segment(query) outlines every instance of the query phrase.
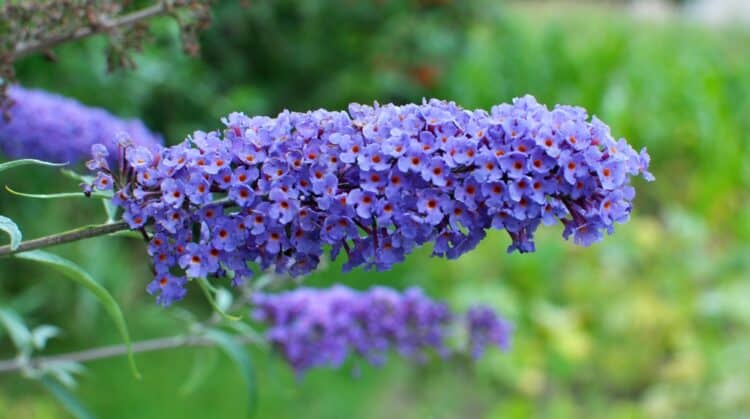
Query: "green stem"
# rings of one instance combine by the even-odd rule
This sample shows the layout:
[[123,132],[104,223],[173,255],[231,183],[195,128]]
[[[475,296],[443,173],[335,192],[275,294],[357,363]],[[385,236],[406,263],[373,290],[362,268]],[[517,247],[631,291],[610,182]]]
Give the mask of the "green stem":
[[[63,362],[86,362],[125,355],[129,352],[126,344],[119,344],[52,356],[37,357],[25,360],[17,358],[5,360],[0,360],[0,374],[18,371],[26,367],[37,369]],[[132,352],[138,353],[164,350],[181,347],[204,347],[215,346],[216,342],[201,335],[190,335],[186,336],[171,336],[136,342],[132,346]],[[254,336],[236,336],[236,341],[240,344],[256,344],[261,345],[265,343]]]
[[44,248],[85,239],[109,234],[120,231],[129,229],[128,223],[122,221],[117,222],[97,225],[86,226],[68,231],[38,238],[30,240],[24,241],[14,250],[10,248],[10,245],[0,246],[0,257],[7,256],[26,251]]

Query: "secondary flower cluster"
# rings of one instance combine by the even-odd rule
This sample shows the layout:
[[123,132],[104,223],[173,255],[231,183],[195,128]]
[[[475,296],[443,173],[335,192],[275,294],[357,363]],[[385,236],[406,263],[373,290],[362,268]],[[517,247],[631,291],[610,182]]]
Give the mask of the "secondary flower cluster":
[[615,222],[627,221],[634,193],[629,177],[640,174],[651,180],[646,150],[637,153],[625,140],[614,140],[607,126],[578,107],[558,106],[551,111],[528,96],[492,108],[490,112],[464,110],[454,103],[432,99],[421,104],[370,106],[350,104],[348,113],[319,110],[305,113],[283,112],[275,118],[234,113],[222,120],[227,127],[221,132],[196,132],[182,143],[153,153],[144,147],[128,147],[121,178],[107,166],[105,149],[97,148],[88,167],[99,171],[93,187],[100,189],[116,188],[114,203],[124,208],[124,217],[134,229],[153,224],[153,236],[149,248],[158,274],[148,290],[158,294],[160,303],[168,304],[184,294],[185,277],[230,276],[237,282],[251,275],[248,262],[293,275],[305,274],[317,267],[325,245],[330,246],[332,259],[343,251],[348,257],[343,269],[361,266],[385,271],[418,246],[433,241],[435,256],[455,258],[475,247],[490,228],[506,230],[513,241],[507,251],[529,252],[535,250],[533,235],[540,223],[550,225],[562,220],[565,238],[572,236],[576,244],[588,245],[601,239],[604,231],[611,233]]
[[[376,287],[360,292],[344,286],[338,285],[328,289],[302,288],[279,294],[257,294],[253,298],[255,320],[269,326],[266,334],[269,341],[298,374],[311,368],[322,366],[339,367],[353,353],[376,365],[383,363],[390,349],[409,359],[422,363],[431,352],[444,357],[453,352],[446,344],[446,339],[460,318],[452,315],[446,306],[425,296],[420,289],[412,288],[402,293],[386,287]],[[470,337],[470,351],[475,358],[480,356],[486,347],[494,346],[504,349],[508,348],[512,329],[510,325],[487,307],[476,307],[470,311],[464,324]]]
[[128,134],[134,142],[154,150],[162,144],[162,139],[148,130],[141,121],[119,119],[105,110],[86,106],[72,99],[39,90],[28,89],[18,86],[11,86],[8,90],[9,97],[15,102],[9,111],[9,120],[0,117],[0,147],[4,154],[12,158],[34,158],[58,162],[68,161],[72,163],[88,159],[92,144],[104,144],[116,157],[117,143],[114,139],[118,133],[123,132]]

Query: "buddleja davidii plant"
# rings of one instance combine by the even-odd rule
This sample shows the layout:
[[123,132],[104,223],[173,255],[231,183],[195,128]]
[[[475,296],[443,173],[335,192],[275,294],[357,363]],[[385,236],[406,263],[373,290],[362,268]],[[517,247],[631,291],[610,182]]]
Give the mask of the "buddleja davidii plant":
[[[344,268],[389,269],[419,246],[432,242],[434,256],[455,258],[475,247],[490,229],[506,230],[512,242],[507,251],[534,252],[534,233],[540,225],[564,224],[563,236],[585,247],[614,232],[614,224],[628,221],[635,192],[629,178],[639,175],[651,181],[647,151],[636,152],[624,139],[615,140],[602,120],[590,119],[583,108],[560,106],[550,109],[528,96],[485,110],[466,111],[450,101],[430,100],[421,104],[372,106],[350,105],[348,112],[315,111],[306,113],[284,112],[274,118],[232,114],[223,120],[227,128],[219,132],[196,132],[181,144],[154,151],[123,140],[116,157],[100,144],[92,147],[93,159],[86,164],[96,175],[83,179],[84,195],[111,200],[123,219],[0,248],[0,254],[20,254],[59,243],[130,230],[147,241],[155,276],[146,288],[164,307],[184,298],[189,282],[197,282],[223,321],[237,320],[219,302],[222,285],[253,288],[254,318],[269,327],[265,338],[299,374],[321,365],[339,366],[351,351],[377,364],[388,347],[419,362],[427,353],[450,354],[443,340],[456,315],[420,294],[376,290],[363,294],[340,288],[322,292],[304,289],[277,297],[262,294],[263,279],[253,279],[252,265],[284,275],[301,276],[317,268],[326,247],[333,259],[342,252],[347,258]],[[510,327],[491,310],[480,307],[470,310],[464,320],[469,340],[463,348],[477,358],[487,345],[506,347]],[[31,259],[50,262],[46,254]]]
[[185,51],[193,56],[199,51],[198,32],[209,26],[211,0],[159,0],[145,6],[129,1],[99,0],[51,0],[37,1],[9,0],[0,5],[0,109],[6,110],[12,103],[5,94],[8,84],[15,80],[14,62],[32,54],[41,53],[54,61],[53,48],[61,44],[99,34],[105,34],[108,40],[107,61],[109,70],[120,68],[133,68],[135,64],[132,58],[132,53],[141,49],[150,36],[148,20],[160,16],[170,16],[177,22]]

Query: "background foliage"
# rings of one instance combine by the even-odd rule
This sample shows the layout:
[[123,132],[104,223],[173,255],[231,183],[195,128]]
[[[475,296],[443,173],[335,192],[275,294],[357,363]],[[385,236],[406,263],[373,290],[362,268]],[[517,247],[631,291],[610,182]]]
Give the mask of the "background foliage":
[[[750,33],[732,28],[707,28],[673,19],[661,24],[633,20],[619,9],[524,6],[495,7],[492,3],[433,0],[344,2],[320,0],[303,2],[252,2],[245,9],[230,1],[216,8],[214,26],[202,36],[202,60],[182,55],[173,22],[157,21],[155,42],[137,59],[138,71],[107,74],[101,38],[59,48],[56,65],[34,56],[17,64],[18,78],[26,85],[56,91],[125,116],[139,116],[174,144],[194,129],[216,129],[219,117],[235,109],[251,114],[272,114],[282,109],[342,108],[350,101],[419,101],[424,95],[452,99],[466,107],[487,107],[530,92],[542,102],[584,105],[637,147],[648,146],[657,183],[639,185],[634,219],[602,243],[583,250],[561,240],[559,230],[542,229],[535,254],[503,255],[509,239],[494,233],[473,252],[457,261],[431,260],[424,249],[391,272],[342,274],[335,265],[306,279],[312,286],[341,282],[358,288],[381,282],[402,288],[415,283],[458,309],[478,300],[492,304],[516,323],[514,348],[508,354],[494,353],[475,365],[458,361],[413,368],[395,359],[380,370],[352,363],[340,371],[315,371],[299,382],[285,364],[264,352],[252,350],[257,375],[258,417],[397,417],[416,418],[489,417],[743,417],[750,408],[750,310],[744,299],[750,294],[750,187],[750,49]],[[76,393],[95,414],[106,418],[237,417],[247,409],[248,392],[230,360],[212,349],[182,349],[138,356],[143,382],[133,381],[124,358],[91,363]],[[4,259],[0,265],[0,305],[15,308],[32,325],[54,322],[64,330],[63,339],[49,341],[49,353],[118,342],[118,335],[94,300],[55,273],[20,261]],[[123,238],[101,238],[60,247],[60,253],[80,263],[120,300],[135,340],[184,331],[183,310],[199,316],[211,311],[195,289],[189,300],[165,312],[144,292],[149,276],[143,245]],[[53,203],[1,195],[0,208],[32,237],[100,220],[99,204],[80,200]],[[0,376],[0,417],[59,417],[66,414],[40,386],[17,375]],[[75,182],[57,178],[54,169],[25,168],[3,174],[2,182],[22,191],[76,190]],[[193,389],[184,389],[193,363],[206,364],[205,380]],[[1,337],[0,354],[14,356],[8,337]]]

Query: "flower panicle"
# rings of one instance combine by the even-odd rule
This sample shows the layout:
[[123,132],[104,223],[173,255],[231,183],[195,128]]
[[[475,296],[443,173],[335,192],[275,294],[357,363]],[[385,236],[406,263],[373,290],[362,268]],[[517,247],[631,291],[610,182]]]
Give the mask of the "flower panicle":
[[[445,304],[430,299],[417,287],[401,292],[385,287],[374,287],[365,291],[357,291],[341,285],[336,285],[328,289],[302,288],[277,294],[255,294],[252,298],[254,319],[267,327],[266,337],[271,345],[299,375],[312,368],[325,366],[337,368],[353,354],[375,365],[382,364],[391,350],[412,361],[425,362],[431,353],[445,358],[457,352],[447,344],[460,317],[451,312]],[[467,315],[465,335],[472,337],[466,345],[475,359],[480,357],[486,348],[492,346],[507,350],[511,330],[507,322],[487,307],[474,307]]]
[[0,150],[11,158],[34,158],[51,161],[79,162],[89,158],[92,145],[101,144],[114,157],[118,149],[117,135],[128,135],[134,144],[155,150],[163,144],[162,138],[150,131],[141,121],[134,119],[128,120],[119,118],[103,109],[84,105],[73,99],[36,89],[29,89],[16,85],[8,87],[8,95],[13,101],[13,106],[9,110],[8,120],[0,117]]
[[435,257],[456,258],[475,247],[491,228],[507,231],[512,241],[507,251],[534,252],[534,233],[540,224],[552,225],[562,221],[564,237],[586,247],[614,230],[614,224],[628,221],[635,192],[629,180],[638,174],[651,181],[647,151],[636,152],[624,139],[615,139],[606,124],[577,107],[559,106],[549,109],[529,95],[491,109],[468,111],[451,102],[434,99],[404,106],[351,104],[347,111],[282,112],[275,118],[233,113],[222,119],[224,130],[208,132],[197,131],[180,144],[155,150],[136,146],[124,146],[124,164],[117,170],[96,169],[104,162],[99,149],[89,167],[99,171],[94,189],[115,189],[114,203],[124,209],[124,217],[135,230],[147,226],[154,231],[149,246],[157,274],[149,289],[166,305],[182,296],[185,278],[228,274],[236,284],[252,275],[248,262],[292,276],[307,274],[317,267],[326,245],[332,258],[346,254],[345,271],[359,266],[386,271],[417,247],[431,241]]

